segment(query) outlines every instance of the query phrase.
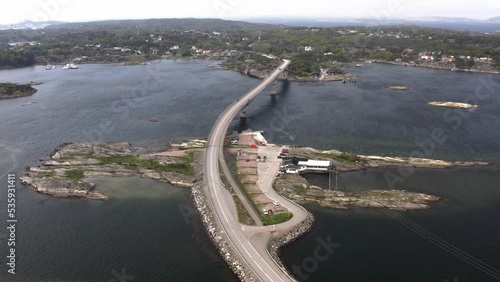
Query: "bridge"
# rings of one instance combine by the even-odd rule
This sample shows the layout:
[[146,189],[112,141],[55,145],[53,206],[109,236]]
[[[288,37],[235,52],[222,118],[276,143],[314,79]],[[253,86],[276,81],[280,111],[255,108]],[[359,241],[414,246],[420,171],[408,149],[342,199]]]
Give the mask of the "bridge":
[[[240,257],[240,261],[245,264],[262,281],[295,281],[292,277],[276,264],[267,252],[266,247],[267,243],[271,236],[270,232],[272,227],[254,226],[246,228],[239,223],[233,199],[222,183],[220,177],[219,160],[223,161],[223,149],[225,137],[231,122],[238,112],[240,112],[258,95],[267,87],[275,82],[286,70],[290,63],[290,60],[284,60],[282,64],[277,68],[255,88],[246,93],[239,99],[231,104],[219,117],[213,127],[208,139],[204,165],[204,179],[207,190],[207,196],[220,226],[227,237],[231,246]],[[303,219],[303,216],[296,216],[295,212],[293,221],[286,223],[286,229],[291,228]],[[283,205],[293,206],[286,199],[277,196],[281,201]]]

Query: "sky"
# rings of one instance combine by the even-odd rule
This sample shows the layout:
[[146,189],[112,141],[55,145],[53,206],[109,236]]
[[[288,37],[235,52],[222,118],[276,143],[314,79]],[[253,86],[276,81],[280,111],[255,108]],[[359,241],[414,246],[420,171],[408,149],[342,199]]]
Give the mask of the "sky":
[[293,17],[326,19],[339,18],[356,18],[363,17],[388,19],[393,18],[410,18],[434,16],[455,17],[464,17],[476,19],[485,19],[500,16],[500,0],[492,0],[459,1],[455,0],[362,0],[342,1],[308,0],[199,0],[175,1],[143,0],[137,1],[95,0],[3,0],[0,12],[0,24],[18,23],[25,20],[40,21],[52,20],[57,21],[75,22],[114,19],[174,18],[190,17],[203,18],[243,19],[269,17],[280,18],[289,18]]

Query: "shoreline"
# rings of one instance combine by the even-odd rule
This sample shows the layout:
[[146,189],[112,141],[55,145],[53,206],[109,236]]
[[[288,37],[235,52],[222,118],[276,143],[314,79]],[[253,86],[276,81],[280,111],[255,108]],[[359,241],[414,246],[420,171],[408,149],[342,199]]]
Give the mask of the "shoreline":
[[96,184],[84,181],[88,178],[109,177],[129,177],[136,176],[168,183],[180,187],[192,188],[196,180],[193,175],[192,170],[193,157],[196,152],[186,150],[182,156],[173,156],[157,154],[137,154],[137,149],[125,142],[123,143],[64,143],[55,148],[47,160],[43,161],[42,166],[32,166],[27,168],[27,172],[21,179],[21,183],[30,187],[37,192],[57,197],[76,198],[85,198],[97,200],[109,200],[110,196],[101,193],[95,190]]
[[393,157],[387,156],[359,155],[350,154],[336,150],[320,150],[309,147],[291,147],[289,155],[314,159],[330,160],[339,172],[345,172],[360,171],[368,169],[407,167],[423,168],[438,169],[443,169],[459,167],[480,167],[491,166],[494,164],[483,161],[447,161],[438,159]]
[[379,64],[385,64],[398,66],[411,67],[425,68],[430,69],[447,71],[458,72],[471,73],[492,74],[500,74],[500,71],[485,71],[470,69],[452,69],[444,67],[433,66],[429,66],[416,64],[404,63],[399,63],[390,61],[374,60],[370,60],[374,63]]
[[[37,85],[42,84],[37,82],[31,81],[31,82],[23,84],[13,83],[0,83],[0,100],[12,99],[32,96],[38,92],[38,89],[34,88],[33,85]],[[11,94],[4,93],[4,91],[11,92]]]
[[[65,143],[56,147],[40,167],[28,167],[28,173],[20,179],[22,183],[29,186],[35,191],[57,197],[72,197],[99,200],[110,200],[109,196],[94,190],[96,184],[85,182],[86,177],[119,177],[136,176],[170,183],[175,186],[190,188],[192,201],[198,212],[206,232],[225,262],[241,281],[256,281],[257,275],[250,270],[229,243],[228,238],[214,215],[213,209],[208,202],[206,188],[203,184],[203,166],[206,140],[189,140],[167,145],[167,150],[151,154],[138,154],[139,148],[134,148],[130,143]],[[310,185],[306,179],[295,175],[281,186],[299,190],[284,192],[278,188],[279,182],[286,179],[287,175],[274,179],[273,188],[280,194],[299,206],[304,203],[317,204],[323,207],[345,209],[349,206],[357,206],[367,208],[385,208],[397,210],[417,210],[430,208],[429,202],[439,201],[441,198],[420,193],[407,192],[402,190],[386,191],[368,191],[366,196],[358,196],[342,192],[333,193]],[[272,236],[266,243],[265,247],[269,255],[277,265],[291,275],[291,269],[285,266],[281,257],[281,248],[297,240],[313,228],[315,221],[313,214],[307,211],[307,218],[286,232],[272,232]],[[188,164],[192,169],[192,174],[186,175],[164,171],[155,171],[156,165],[177,164]],[[304,152],[325,154],[325,152],[337,157],[343,154],[338,151],[322,151],[311,148],[292,148],[290,152]],[[360,167],[359,164],[347,164],[343,171],[352,171],[351,165],[357,170],[373,168],[380,168],[380,166]],[[403,158],[368,156],[357,156],[362,159],[381,158],[395,160],[404,160]],[[81,172],[79,178],[70,177],[76,166]],[[442,165],[438,168],[448,168],[443,161],[433,160],[432,165],[436,163]],[[298,196],[297,192],[305,189],[312,193]],[[402,166],[400,161],[389,164],[396,167]],[[191,159],[186,159],[186,154],[192,154]],[[464,164],[471,164],[474,162],[460,162]],[[301,187],[294,187],[298,182]],[[118,159],[109,160],[110,157]],[[149,168],[154,162],[155,166]],[[341,163],[337,158],[336,162]]]

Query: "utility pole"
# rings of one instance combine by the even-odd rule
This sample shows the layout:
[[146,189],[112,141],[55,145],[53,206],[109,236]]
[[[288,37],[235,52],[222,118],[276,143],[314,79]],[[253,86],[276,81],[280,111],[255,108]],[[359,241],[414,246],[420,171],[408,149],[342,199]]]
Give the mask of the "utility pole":
[[336,174],[335,183],[335,190],[337,193],[338,189],[338,184],[337,186],[338,182],[338,172],[336,168],[335,170]]
[[330,167],[328,171],[329,173],[329,183],[327,184],[329,184],[328,188],[329,186],[328,190],[331,191],[331,169]]

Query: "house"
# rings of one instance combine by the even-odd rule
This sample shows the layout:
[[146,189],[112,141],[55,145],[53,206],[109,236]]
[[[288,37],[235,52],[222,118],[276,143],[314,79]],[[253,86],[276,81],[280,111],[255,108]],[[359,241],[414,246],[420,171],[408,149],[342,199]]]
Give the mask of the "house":
[[191,50],[195,51],[199,49],[197,47],[193,45],[191,48]]
[[441,58],[442,63],[443,62],[452,62],[454,60],[454,56],[446,57],[447,56]]
[[202,50],[202,54],[205,55],[207,55],[211,53],[211,50]]
[[411,48],[406,48],[404,51],[404,53],[409,54],[413,53],[415,49]]
[[298,164],[300,173],[301,172],[309,172],[324,173],[328,173],[332,165],[331,161],[310,160],[306,160],[308,161],[299,161]]
[[309,52],[313,51],[313,47],[309,46],[305,46],[304,49],[305,52]]
[[172,50],[177,50],[181,48],[177,45],[174,45],[174,46],[169,49]]
[[420,60],[432,61],[434,60],[434,56],[429,54],[422,53],[421,55],[420,53]]

